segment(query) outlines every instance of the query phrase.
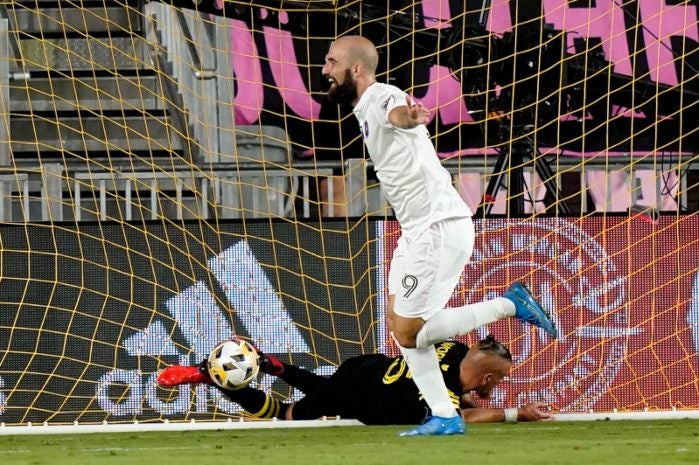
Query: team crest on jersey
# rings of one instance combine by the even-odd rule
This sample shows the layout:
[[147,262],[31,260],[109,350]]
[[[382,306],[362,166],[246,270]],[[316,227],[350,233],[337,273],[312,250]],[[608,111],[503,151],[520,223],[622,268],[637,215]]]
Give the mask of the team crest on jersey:
[[385,112],[389,106],[392,101],[396,99],[395,98],[393,95],[390,95],[380,106],[380,108]]

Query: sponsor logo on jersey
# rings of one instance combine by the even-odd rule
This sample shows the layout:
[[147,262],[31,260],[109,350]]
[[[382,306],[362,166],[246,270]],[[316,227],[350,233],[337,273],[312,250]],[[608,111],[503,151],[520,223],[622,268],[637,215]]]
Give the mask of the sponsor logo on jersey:
[[380,107],[385,113],[391,103],[391,102],[395,100],[395,96],[391,95],[380,105]]

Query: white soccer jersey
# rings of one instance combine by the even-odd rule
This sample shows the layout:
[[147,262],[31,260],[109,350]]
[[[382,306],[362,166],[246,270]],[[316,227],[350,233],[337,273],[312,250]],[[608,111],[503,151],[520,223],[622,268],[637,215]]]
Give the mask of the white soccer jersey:
[[407,239],[416,237],[432,224],[442,219],[471,216],[471,212],[452,184],[450,175],[440,163],[426,127],[421,125],[411,129],[401,129],[394,126],[388,121],[388,115],[393,108],[408,105],[405,92],[394,86],[380,83],[374,83],[368,87],[353,110],[359,124],[369,156],[373,162],[380,185],[402,228],[402,235]]

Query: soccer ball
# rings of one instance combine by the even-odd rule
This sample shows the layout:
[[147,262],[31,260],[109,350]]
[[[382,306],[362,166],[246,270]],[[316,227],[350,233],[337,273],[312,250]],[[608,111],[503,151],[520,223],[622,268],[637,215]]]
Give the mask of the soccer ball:
[[249,343],[237,338],[234,338],[220,343],[213,349],[208,358],[207,363],[208,372],[213,381],[220,387],[225,389],[234,390],[240,389],[247,386],[257,375],[259,371],[259,356],[255,348]]

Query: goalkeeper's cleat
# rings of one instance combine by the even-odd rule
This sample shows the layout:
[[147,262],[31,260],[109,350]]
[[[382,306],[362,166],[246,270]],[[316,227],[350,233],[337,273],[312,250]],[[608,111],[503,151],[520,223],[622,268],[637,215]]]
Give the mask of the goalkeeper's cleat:
[[510,286],[502,296],[512,301],[515,304],[516,312],[515,316],[520,320],[538,327],[542,329],[554,339],[558,337],[558,331],[553,322],[549,313],[538,303],[529,290],[523,283],[515,282]]
[[158,374],[157,383],[160,386],[177,386],[183,384],[202,384],[214,385],[213,381],[207,372],[206,365],[204,364],[197,366],[190,366],[174,365],[167,367]]
[[427,436],[450,435],[464,434],[466,430],[466,426],[461,416],[459,415],[449,418],[433,416],[426,422],[419,426],[413,429],[399,433],[399,436]]

